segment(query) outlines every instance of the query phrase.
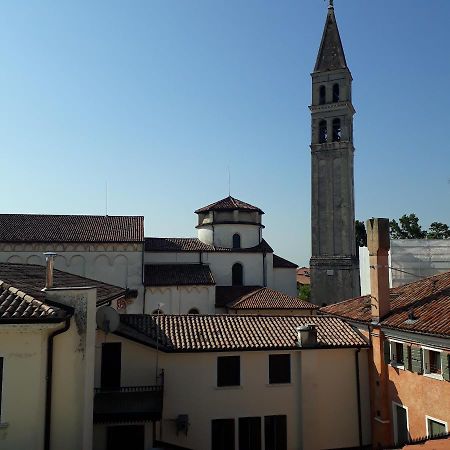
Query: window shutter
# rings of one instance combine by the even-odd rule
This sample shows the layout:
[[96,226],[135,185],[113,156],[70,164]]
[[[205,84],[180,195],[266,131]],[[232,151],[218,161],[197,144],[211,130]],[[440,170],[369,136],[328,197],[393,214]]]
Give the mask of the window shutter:
[[388,364],[391,362],[390,353],[390,343],[389,341],[385,339],[384,342],[384,361],[387,365]]
[[423,372],[423,366],[422,349],[418,347],[411,347],[411,365],[412,371],[418,374],[422,374]]
[[411,370],[411,365],[410,350],[410,346],[407,344],[403,344],[403,350],[404,368],[407,370]]
[[442,352],[441,355],[442,369],[442,373],[443,377],[446,381],[450,381],[450,353],[444,352]]

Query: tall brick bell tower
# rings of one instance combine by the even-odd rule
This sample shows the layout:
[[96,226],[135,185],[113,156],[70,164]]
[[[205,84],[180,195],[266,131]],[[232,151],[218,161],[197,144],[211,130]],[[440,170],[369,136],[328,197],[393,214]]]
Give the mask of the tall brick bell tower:
[[312,256],[310,262],[311,286],[311,300],[318,305],[330,304],[360,295],[359,267],[355,238],[354,177],[353,116],[355,112],[352,103],[351,89],[352,77],[347,65],[336,21],[333,0],[330,0],[323,34],[312,78],[312,105],[310,106],[312,130],[311,146],[312,164],[312,203],[311,207],[312,221]]

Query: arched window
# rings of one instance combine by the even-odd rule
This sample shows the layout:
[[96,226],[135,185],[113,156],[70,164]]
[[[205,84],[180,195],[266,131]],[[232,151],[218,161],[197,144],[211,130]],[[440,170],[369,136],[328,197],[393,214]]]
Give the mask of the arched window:
[[333,142],[339,142],[341,139],[341,122],[339,118],[333,120]]
[[242,286],[243,284],[243,268],[242,264],[238,263],[235,263],[232,267],[232,285],[235,286]]
[[319,104],[321,105],[326,103],[326,88],[323,84],[319,89]]
[[188,312],[188,314],[199,314],[199,310],[196,308],[191,308]]
[[333,102],[339,102],[340,98],[340,87],[337,83],[333,85]]
[[233,248],[241,248],[241,238],[239,234],[237,233],[236,232],[233,236]]
[[327,142],[327,137],[328,139],[327,132],[327,122],[324,120],[323,120],[319,122],[319,143],[323,143]]
[[162,310],[161,309],[157,309],[153,311],[152,314],[157,315],[162,315],[164,314]]

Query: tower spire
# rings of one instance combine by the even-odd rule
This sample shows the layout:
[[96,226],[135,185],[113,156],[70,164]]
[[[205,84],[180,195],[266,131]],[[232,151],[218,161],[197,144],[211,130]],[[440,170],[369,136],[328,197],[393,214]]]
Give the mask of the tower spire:
[[334,0],[329,0],[329,4],[328,9],[334,9]]

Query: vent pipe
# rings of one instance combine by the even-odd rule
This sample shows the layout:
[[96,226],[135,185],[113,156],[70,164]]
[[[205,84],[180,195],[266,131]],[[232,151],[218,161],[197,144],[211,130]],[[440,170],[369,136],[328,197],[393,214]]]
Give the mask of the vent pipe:
[[297,345],[300,347],[313,347],[317,346],[317,329],[315,324],[309,324],[297,327],[296,329],[298,337]]
[[45,252],[44,255],[46,258],[46,280],[45,289],[49,289],[53,287],[53,276],[54,262],[54,258],[56,255],[56,253],[50,252]]

